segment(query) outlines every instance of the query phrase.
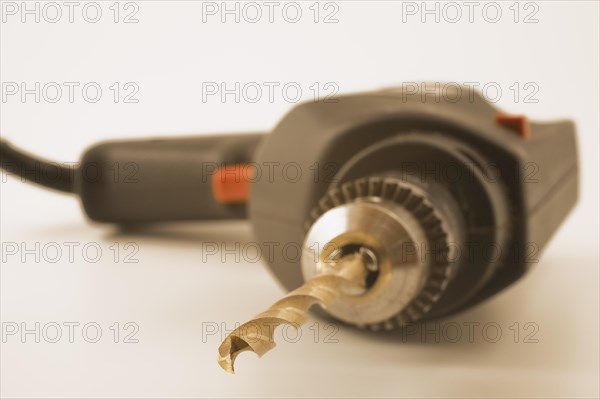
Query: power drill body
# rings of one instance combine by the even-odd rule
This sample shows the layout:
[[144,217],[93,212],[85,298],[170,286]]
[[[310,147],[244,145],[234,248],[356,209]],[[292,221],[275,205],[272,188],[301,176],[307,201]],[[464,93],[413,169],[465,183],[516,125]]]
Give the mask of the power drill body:
[[418,92],[395,89],[339,97],[330,102],[312,102],[299,105],[286,115],[270,134],[248,134],[108,142],[90,148],[73,174],[71,191],[80,194],[84,210],[92,221],[132,225],[181,220],[250,219],[269,267],[286,289],[293,290],[319,272],[314,266],[326,257],[342,256],[360,247],[379,259],[380,268],[372,277],[375,295],[369,303],[356,303],[356,309],[333,309],[330,313],[338,319],[374,329],[389,328],[408,322],[445,316],[478,303],[518,280],[539,259],[539,255],[577,200],[578,172],[574,123],[568,121],[544,124],[530,123],[525,118],[502,114],[477,93],[458,87],[444,93]]

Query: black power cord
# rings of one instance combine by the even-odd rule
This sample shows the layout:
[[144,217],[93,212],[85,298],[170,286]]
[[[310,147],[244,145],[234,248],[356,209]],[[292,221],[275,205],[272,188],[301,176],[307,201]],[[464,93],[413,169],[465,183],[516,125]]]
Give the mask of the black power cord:
[[50,161],[36,157],[14,147],[5,140],[0,139],[0,167],[6,171],[28,181],[32,182],[45,187],[63,192],[70,193],[74,193],[74,177],[77,167]]

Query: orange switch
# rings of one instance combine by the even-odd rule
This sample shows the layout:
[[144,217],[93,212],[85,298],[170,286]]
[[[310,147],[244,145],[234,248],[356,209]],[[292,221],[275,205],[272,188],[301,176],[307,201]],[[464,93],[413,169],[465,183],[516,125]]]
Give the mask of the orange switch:
[[219,202],[224,204],[245,203],[249,200],[249,188],[252,177],[252,167],[248,164],[232,164],[223,166],[217,169],[212,177],[212,189],[214,198]]
[[500,113],[496,115],[495,122],[499,125],[509,129],[515,132],[521,137],[525,139],[529,138],[530,132],[529,123],[526,116],[522,115],[509,115]]

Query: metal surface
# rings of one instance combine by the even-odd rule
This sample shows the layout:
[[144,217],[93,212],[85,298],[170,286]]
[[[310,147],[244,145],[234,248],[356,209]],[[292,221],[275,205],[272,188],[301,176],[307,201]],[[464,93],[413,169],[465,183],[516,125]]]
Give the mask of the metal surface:
[[298,328],[309,318],[308,311],[313,305],[318,304],[325,308],[336,303],[346,301],[350,298],[364,294],[366,290],[365,281],[368,271],[364,264],[369,264],[369,268],[373,269],[373,260],[368,253],[360,251],[350,254],[338,259],[331,258],[326,264],[322,265],[323,272],[300,287],[293,291],[251,320],[243,324],[228,335],[219,348],[218,364],[226,371],[234,374],[234,363],[237,356],[243,351],[253,351],[260,357],[276,346],[273,336],[275,328],[282,324],[289,324]]
[[[390,329],[420,319],[442,295],[457,266],[455,261],[449,260],[458,258],[454,251],[459,240],[456,234],[460,229],[456,221],[451,221],[440,206],[434,206],[432,192],[444,198],[436,187],[429,186],[428,191],[412,182],[391,178],[369,177],[347,182],[329,191],[312,213],[302,259],[303,275],[306,281],[319,273],[319,258],[326,256],[332,251],[349,245],[370,248],[379,260],[379,272],[376,280],[366,295],[330,307],[326,310],[333,316],[348,323],[373,330]],[[450,206],[450,201],[443,201],[445,209]]]
[[303,274],[307,281],[322,273],[322,260],[345,248],[365,247],[374,253],[379,262],[379,271],[376,279],[366,294],[333,304],[327,308],[327,312],[339,320],[358,326],[381,322],[394,316],[407,306],[421,290],[429,274],[430,264],[425,257],[419,256],[419,244],[427,241],[424,233],[417,221],[408,211],[392,203],[375,202],[374,200],[363,200],[337,207],[327,212],[314,223],[307,236],[302,259]]

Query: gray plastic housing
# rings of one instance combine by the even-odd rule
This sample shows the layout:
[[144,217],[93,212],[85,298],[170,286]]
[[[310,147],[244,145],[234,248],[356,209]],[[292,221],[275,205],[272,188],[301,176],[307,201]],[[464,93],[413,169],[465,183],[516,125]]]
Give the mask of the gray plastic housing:
[[112,141],[96,145],[84,152],[75,184],[75,190],[79,193],[84,210],[92,221],[133,225],[168,221],[234,219],[247,218],[247,208],[245,204],[231,204],[218,202],[212,191],[212,175],[217,168],[226,165],[251,162],[257,146],[265,134],[252,133],[176,138]]
[[[524,138],[496,122],[498,111],[476,92],[461,97],[408,95],[399,91],[392,90],[339,97],[334,103],[320,102],[305,103],[293,109],[260,145],[254,162],[261,168],[276,171],[252,183],[249,213],[258,242],[262,244],[270,269],[287,290],[292,290],[303,283],[298,252],[303,243],[311,211],[329,189],[348,180],[373,175],[389,175],[405,169],[407,158],[418,168],[420,159],[427,168],[439,161],[475,164],[488,175],[488,169],[500,173],[491,184],[464,180],[446,185],[462,205],[466,220],[470,220],[470,237],[487,245],[496,241],[503,254],[497,259],[471,259],[430,315],[441,316],[477,303],[516,281],[539,259],[540,253],[576,202],[578,193],[578,172],[575,129],[573,122],[530,123],[530,138]],[[358,154],[369,154],[369,162],[362,162]],[[402,141],[415,145],[408,150]]]

